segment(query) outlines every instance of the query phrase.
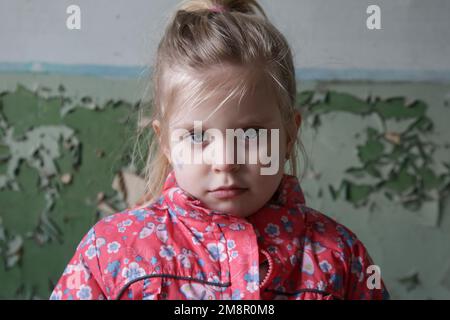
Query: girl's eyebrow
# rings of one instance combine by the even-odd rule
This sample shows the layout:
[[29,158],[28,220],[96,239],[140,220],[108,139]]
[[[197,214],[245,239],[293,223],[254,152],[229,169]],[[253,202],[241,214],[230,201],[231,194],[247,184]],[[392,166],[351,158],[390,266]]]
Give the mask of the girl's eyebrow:
[[255,124],[259,124],[263,125],[271,122],[275,118],[270,116],[268,117],[260,117],[248,118],[240,119],[242,120],[238,121],[238,124],[243,125]]
[[[227,129],[241,128],[258,127],[263,127],[267,126],[267,123],[253,122],[250,122],[246,123],[241,123],[237,124],[234,126],[228,127]],[[176,127],[179,128],[190,130],[193,130],[194,128],[193,122],[192,124],[190,124],[185,123],[178,126]],[[206,125],[202,125],[201,128],[204,131],[209,129],[210,128],[215,128]]]
[[[273,117],[256,117],[252,118],[248,118],[239,120],[234,127],[239,128],[237,127],[254,126],[259,126],[257,125],[263,126],[268,124],[272,122],[274,119]],[[176,127],[181,128],[193,128],[194,124],[194,121],[200,121],[198,120],[194,120],[190,121],[183,121],[176,125]],[[205,121],[207,122],[202,123],[202,129],[205,130],[209,128],[213,128],[213,126],[209,126],[208,123],[210,121]]]

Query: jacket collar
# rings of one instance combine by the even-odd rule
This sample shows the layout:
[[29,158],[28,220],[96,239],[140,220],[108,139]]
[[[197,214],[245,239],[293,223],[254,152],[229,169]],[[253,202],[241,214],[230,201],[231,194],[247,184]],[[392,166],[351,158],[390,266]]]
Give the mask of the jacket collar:
[[175,178],[174,171],[170,171],[163,188],[163,196],[161,200],[165,200],[169,208],[170,215],[175,219],[187,217],[208,222],[214,220],[214,215],[220,215],[220,221],[224,222],[230,219],[229,223],[242,222],[250,223],[255,231],[261,258],[262,251],[271,261],[271,271],[266,280],[264,288],[276,286],[284,280],[288,280],[294,270],[299,270],[302,263],[301,253],[304,243],[306,217],[304,208],[305,202],[304,196],[297,177],[292,175],[284,174],[278,188],[271,199],[257,212],[246,218],[235,217],[209,209],[203,202],[192,196],[179,187]]
[[[304,194],[301,188],[297,177],[292,175],[284,174],[282,178],[279,186],[272,197],[259,211],[252,215],[249,219],[254,216],[260,216],[261,212],[275,211],[281,208],[285,208],[294,209],[305,204]],[[200,200],[191,195],[181,188],[177,183],[174,171],[172,169],[169,173],[165,181],[162,192],[167,201],[176,205],[181,205],[189,207],[197,211],[205,218],[212,215],[217,214],[223,215],[224,213],[210,209]]]

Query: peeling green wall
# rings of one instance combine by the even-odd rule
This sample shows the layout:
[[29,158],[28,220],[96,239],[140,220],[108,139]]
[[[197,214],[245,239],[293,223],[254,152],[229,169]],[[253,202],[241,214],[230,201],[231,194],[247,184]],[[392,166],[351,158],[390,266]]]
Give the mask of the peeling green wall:
[[304,108],[309,111],[303,133],[303,141],[311,163],[309,176],[303,184],[309,204],[333,217],[351,228],[361,238],[380,267],[393,298],[417,299],[450,298],[450,158],[449,145],[450,130],[448,123],[450,116],[449,98],[450,84],[386,83],[317,83],[304,85],[303,90],[313,89],[314,95],[304,93],[299,97],[308,105]]
[[[448,123],[450,112],[450,84],[415,83],[308,82],[301,84],[298,99],[304,120],[300,135],[309,159],[309,166],[302,184],[308,204],[350,227],[362,240],[381,269],[383,277],[394,299],[408,298],[417,299],[450,298],[450,130]],[[111,186],[115,172],[129,165],[141,83],[131,80],[25,74],[0,74],[0,298],[47,298],[81,238],[95,221],[104,215],[97,207],[97,195],[102,192],[116,210],[124,209],[125,203]]]

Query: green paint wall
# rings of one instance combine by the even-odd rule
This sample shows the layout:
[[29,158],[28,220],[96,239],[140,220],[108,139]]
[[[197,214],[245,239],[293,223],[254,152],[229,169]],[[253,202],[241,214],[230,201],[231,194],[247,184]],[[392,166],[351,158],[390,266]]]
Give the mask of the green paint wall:
[[[336,219],[354,231],[365,244],[380,269],[393,299],[450,299],[450,148],[448,119],[450,115],[450,85],[433,83],[315,82],[304,82],[299,85],[298,103],[304,120],[300,136],[306,150],[309,163],[302,183],[308,205]],[[127,205],[111,186],[116,172],[130,164],[130,154],[134,143],[138,101],[145,81],[33,74],[5,74],[0,75],[0,298],[46,299],[82,237],[95,222],[106,214],[97,208],[97,197],[100,192],[116,210],[123,210]],[[300,158],[300,169],[305,168],[304,161]]]

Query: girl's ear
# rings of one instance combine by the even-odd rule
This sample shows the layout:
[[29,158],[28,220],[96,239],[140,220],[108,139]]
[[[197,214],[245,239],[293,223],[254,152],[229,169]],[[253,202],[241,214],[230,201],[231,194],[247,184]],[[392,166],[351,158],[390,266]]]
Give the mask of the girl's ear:
[[162,143],[160,121],[155,119],[155,120],[152,121],[152,126],[155,133],[158,139],[159,145],[169,162],[170,164],[171,162],[170,152],[166,145]]
[[[295,126],[295,134],[297,137],[298,131],[301,125],[302,119],[301,113],[297,110],[294,113],[294,117],[293,121],[294,121],[293,125]],[[289,159],[293,145],[295,141],[295,139],[289,139],[289,137],[288,138],[289,140],[288,141],[287,150],[286,159]]]

